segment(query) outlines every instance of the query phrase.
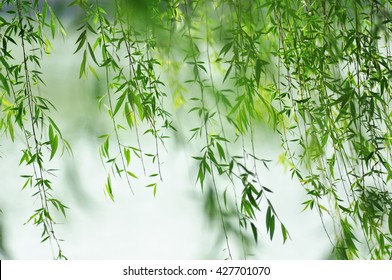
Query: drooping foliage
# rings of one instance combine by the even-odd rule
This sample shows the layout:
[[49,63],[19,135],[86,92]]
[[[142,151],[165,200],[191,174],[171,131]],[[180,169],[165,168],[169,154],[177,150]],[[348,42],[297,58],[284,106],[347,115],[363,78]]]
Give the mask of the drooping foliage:
[[[102,144],[99,151],[108,172],[105,189],[109,197],[114,201],[112,177],[123,177],[133,194],[140,176],[146,176],[155,196],[163,177],[160,158],[166,142],[178,134],[200,151],[192,156],[197,166],[195,178],[205,196],[205,209],[214,223],[221,227],[228,258],[246,258],[252,245],[249,235],[257,242],[261,234],[272,238],[279,231],[284,243],[290,236],[274,204],[274,190],[262,182],[261,170],[267,171],[270,160],[259,154],[259,146],[269,144],[260,142],[257,136],[266,124],[280,137],[282,153],[280,161],[289,168],[293,179],[298,180],[308,195],[303,207],[317,212],[337,258],[392,259],[391,118],[391,2],[386,0],[314,1],[167,0],[131,1],[76,0],[69,4],[69,9],[77,9],[83,16],[78,21],[75,55],[81,59],[79,78],[98,79],[106,89],[97,104],[112,122],[112,129],[100,137]],[[24,144],[20,163],[29,166],[32,174],[22,175],[26,182],[23,187],[31,187],[42,203],[29,220],[43,228],[42,239],[54,241],[58,247],[58,258],[64,258],[54,227],[51,211],[59,211],[65,215],[67,207],[52,195],[51,170],[46,167],[50,159],[71,148],[51,114],[55,109],[50,100],[50,94],[44,95],[41,62],[51,50],[51,41],[59,34],[67,38],[64,28],[49,1],[2,0],[0,4],[1,15],[0,20],[0,128],[2,137],[16,141],[16,135],[20,135]],[[153,151],[147,151],[141,140],[147,134],[153,142]],[[237,238],[244,252],[233,255],[232,240]],[[134,161],[143,166],[143,174],[136,174]]]

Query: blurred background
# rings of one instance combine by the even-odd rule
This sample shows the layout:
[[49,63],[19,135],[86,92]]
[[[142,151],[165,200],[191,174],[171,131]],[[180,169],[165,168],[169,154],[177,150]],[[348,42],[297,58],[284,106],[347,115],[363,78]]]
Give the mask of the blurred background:
[[[41,90],[57,109],[52,118],[60,124],[63,135],[71,144],[74,156],[66,154],[50,162],[50,167],[58,169],[55,177],[51,179],[55,187],[54,195],[70,208],[65,219],[58,214],[56,228],[57,236],[65,240],[62,244],[65,255],[70,259],[223,259],[227,257],[220,223],[211,222],[206,210],[206,195],[196,183],[197,165],[191,157],[196,149],[174,135],[166,143],[167,151],[162,150],[162,163],[163,182],[159,183],[156,198],[151,189],[143,187],[147,184],[142,177],[134,182],[135,195],[131,194],[125,181],[117,180],[113,182],[114,203],[105,195],[104,188],[107,172],[102,164],[98,151],[101,141],[97,137],[110,130],[110,119],[97,107],[97,98],[106,92],[104,86],[91,75],[88,79],[79,79],[80,54],[73,55],[78,34],[72,33],[78,13],[77,9],[65,9],[64,1],[52,1],[62,19],[68,33],[65,39],[57,38],[53,43],[54,49],[50,55],[46,55],[42,68],[47,86]],[[271,161],[269,170],[261,173],[263,182],[275,192],[270,196],[276,210],[290,232],[291,239],[284,244],[279,234],[271,241],[265,231],[264,213],[259,213],[258,226],[262,229],[258,244],[252,244],[249,259],[321,259],[329,258],[331,247],[323,230],[318,213],[309,211],[302,212],[302,202],[306,200],[305,193],[298,182],[292,179],[289,173],[278,161],[281,150],[279,136],[268,129],[261,126],[256,137],[258,143],[256,153]],[[20,190],[24,182],[19,176],[29,172],[19,165],[23,140],[19,134],[19,140],[14,143],[1,142],[2,157],[0,161],[0,253],[1,259],[52,259],[54,252],[49,243],[39,243],[41,230],[31,224],[24,224],[39,205],[39,201],[32,197],[33,189]],[[171,109],[177,126],[186,121],[187,111],[181,108]],[[243,259],[240,247],[234,239],[229,239],[234,258]],[[146,142],[142,145],[152,145]]]

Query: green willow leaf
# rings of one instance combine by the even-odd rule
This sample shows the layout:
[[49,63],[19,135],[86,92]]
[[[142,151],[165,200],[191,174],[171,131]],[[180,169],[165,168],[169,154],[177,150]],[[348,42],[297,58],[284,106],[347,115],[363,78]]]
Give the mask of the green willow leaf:
[[252,223],[251,222],[251,226],[254,239],[257,244],[258,242],[258,232],[256,226]]
[[85,73],[86,75],[86,70],[87,58],[87,54],[86,49],[83,53],[83,56],[82,61],[80,65],[79,78],[81,78]]
[[112,190],[112,186],[110,177],[108,175],[107,181],[105,185],[105,190],[111,200],[114,202],[114,198]]
[[58,137],[56,134],[53,139],[50,142],[51,147],[51,151],[50,160],[54,157],[58,148]]

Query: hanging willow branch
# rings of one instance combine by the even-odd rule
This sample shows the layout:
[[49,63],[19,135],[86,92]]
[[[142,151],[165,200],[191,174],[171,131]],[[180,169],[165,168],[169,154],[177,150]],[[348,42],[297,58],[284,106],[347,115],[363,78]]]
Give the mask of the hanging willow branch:
[[[55,109],[51,102],[40,95],[40,86],[45,86],[39,70],[43,50],[47,51],[50,46],[44,31],[47,26],[47,15],[51,12],[51,21],[50,28],[53,37],[58,26],[63,28],[45,0],[40,10],[37,2],[30,3],[17,0],[14,6],[8,6],[10,14],[14,16],[10,22],[2,21],[1,32],[1,37],[3,44],[1,51],[1,72],[2,88],[5,92],[2,98],[2,103],[6,105],[2,110],[5,118],[1,122],[2,126],[9,134],[11,140],[15,141],[15,133],[14,124],[19,127],[24,139],[25,147],[20,161],[20,165],[24,163],[32,169],[32,175],[21,175],[26,181],[22,188],[31,187],[34,192],[33,197],[39,197],[40,207],[36,209],[26,223],[31,222],[42,228],[41,242],[48,240],[52,241],[57,249],[56,259],[61,259],[65,258],[59,239],[55,232],[55,221],[52,214],[53,210],[57,210],[65,216],[66,206],[59,200],[52,196],[53,184],[49,179],[53,174],[53,170],[47,168],[48,162],[53,159],[58,152],[59,143],[63,142],[63,148],[70,150],[69,144],[64,140],[58,127],[49,115],[50,111]],[[14,58],[15,54],[9,46],[19,44],[22,59],[20,63]],[[3,2],[1,6],[8,4]]]

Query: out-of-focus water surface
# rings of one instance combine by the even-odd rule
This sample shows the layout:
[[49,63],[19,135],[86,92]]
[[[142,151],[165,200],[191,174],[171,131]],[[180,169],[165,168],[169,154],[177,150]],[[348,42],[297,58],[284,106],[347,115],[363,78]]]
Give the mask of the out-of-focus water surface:
[[[42,63],[47,85],[43,90],[58,109],[53,118],[60,123],[64,136],[72,144],[74,156],[66,155],[50,163],[51,167],[59,169],[56,178],[51,178],[55,186],[55,195],[70,208],[65,219],[59,216],[56,227],[57,235],[65,240],[63,246],[65,255],[71,259],[222,259],[227,257],[223,243],[216,246],[217,226],[211,227],[204,214],[202,198],[203,194],[195,182],[195,163],[191,158],[191,149],[181,146],[173,139],[167,141],[167,152],[163,151],[163,182],[159,184],[157,195],[154,199],[151,189],[145,189],[143,179],[134,182],[135,195],[131,194],[125,181],[115,181],[113,189],[115,198],[114,203],[104,194],[103,188],[107,173],[98,155],[99,141],[97,137],[110,125],[104,113],[99,114],[96,99],[102,90],[93,77],[88,81],[78,79],[80,56],[73,54],[76,35],[71,34],[64,40],[60,39],[55,42],[55,51]],[[304,194],[298,182],[292,180],[289,173],[276,161],[280,152],[279,139],[269,131],[260,132],[257,153],[272,160],[269,172],[263,172],[262,179],[266,186],[273,188],[274,193],[271,197],[277,211],[289,230],[292,239],[283,244],[278,231],[275,239],[271,242],[265,232],[264,220],[265,214],[261,213],[258,221],[264,231],[260,238],[259,244],[254,247],[251,258],[272,259],[315,259],[327,257],[330,250],[328,241],[322,229],[318,214],[307,211],[302,212],[301,202],[305,200]],[[0,160],[0,207],[2,246],[2,258],[23,259],[51,259],[53,255],[49,242],[39,243],[41,230],[31,224],[23,225],[38,206],[40,201],[31,197],[33,190],[27,189],[20,191],[24,181],[18,176],[29,170],[18,166],[22,147],[19,141],[15,143],[3,142],[0,150],[5,154]],[[240,250],[235,249],[234,257],[241,258]]]

